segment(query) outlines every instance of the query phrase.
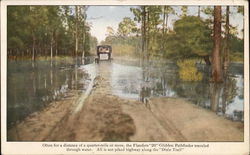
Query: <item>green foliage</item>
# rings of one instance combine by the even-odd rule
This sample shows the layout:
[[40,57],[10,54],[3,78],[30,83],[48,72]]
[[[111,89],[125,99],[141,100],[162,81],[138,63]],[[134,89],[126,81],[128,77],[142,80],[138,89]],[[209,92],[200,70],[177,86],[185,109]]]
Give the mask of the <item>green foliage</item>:
[[202,12],[205,14],[209,16],[212,16],[213,14],[213,7],[207,6],[209,7],[203,7]]
[[163,13],[168,14],[175,14],[175,10],[170,6],[164,6],[162,9],[162,13],[165,14]]
[[177,64],[179,68],[179,78],[183,81],[198,81],[202,80],[203,76],[201,72],[198,72],[197,68],[195,66],[195,62],[197,61],[190,59],[186,59],[188,60],[183,60],[183,61],[181,60],[177,61]]
[[[232,62],[243,62],[244,56],[244,39],[241,39],[236,36],[232,34],[229,35],[229,40],[228,44],[229,48],[229,60]],[[222,45],[222,49],[226,48],[225,47],[225,38],[223,38]]]
[[85,33],[89,35],[89,27],[87,22],[86,24],[86,6],[79,6],[79,14],[78,19],[76,18],[73,6],[8,6],[7,11],[7,44],[8,56],[14,56],[31,57],[33,48],[35,52],[36,57],[42,56],[46,56],[50,55],[51,45],[53,52],[53,57],[55,54],[62,55],[72,55],[75,49],[75,32],[76,22],[78,23],[79,29],[78,33],[79,39],[79,53],[84,50],[89,51],[91,46],[90,45],[90,38],[93,36],[85,36]]
[[84,50],[86,53],[89,53],[91,47],[90,46],[90,35],[91,34],[87,33],[85,35]]
[[118,28],[118,35],[125,37],[126,37],[136,32],[137,31],[136,24],[135,25],[134,21],[130,20],[132,19],[128,17],[124,17],[122,22],[119,23]]
[[113,28],[109,26],[107,28],[107,32],[106,36],[115,36],[115,32]]
[[[213,23],[213,16],[214,6],[203,6],[200,8],[203,16],[188,16],[188,6],[181,6],[181,12],[180,19],[174,22],[173,29],[168,29],[166,25],[168,25],[168,19],[170,15],[175,15],[175,9],[170,6],[139,6],[137,7],[133,7],[130,9],[134,16],[134,22],[140,26],[137,32],[138,37],[136,42],[137,44],[130,43],[126,42],[132,38],[128,35],[131,30],[124,30],[128,24],[124,24],[126,20],[132,23],[131,19],[125,19],[119,24],[118,32],[124,37],[118,37],[114,35],[109,35],[106,39],[106,43],[116,45],[114,44],[130,45],[134,47],[138,53],[134,55],[139,55],[139,52],[147,53],[145,55],[150,58],[154,56],[163,56],[169,59],[175,60],[206,57],[207,58],[211,56],[212,49],[213,45],[212,37]],[[230,58],[236,53],[243,52],[243,41],[237,37],[237,27],[230,26],[230,31],[231,37],[229,38],[229,42]],[[237,54],[237,58],[242,58],[241,54]],[[141,45],[145,46],[143,52]],[[237,12],[231,12],[231,15],[235,13]],[[243,8],[238,7],[239,10]],[[225,26],[223,22],[224,30]]]
[[135,52],[135,47],[132,46],[128,44],[116,44],[112,46],[113,55],[116,56],[124,56],[131,57],[135,56],[134,53],[135,55],[134,50]]
[[187,16],[177,20],[174,24],[174,32],[169,34],[165,37],[166,41],[165,42],[167,51],[166,51],[165,55],[168,57],[176,59],[182,58],[199,57],[209,55],[212,49],[212,44],[211,29],[209,29],[207,24],[198,17],[194,16]]
[[96,47],[98,43],[98,42],[97,38],[90,35],[89,36],[89,44],[90,48],[89,52],[86,53],[86,56],[88,56],[88,54],[91,55],[95,55],[96,53]]
[[236,53],[231,53],[229,56],[229,60],[232,62],[244,62],[244,53],[238,52],[234,52]]
[[144,6],[139,6],[141,7],[130,8],[130,10],[134,15],[134,21],[136,21],[140,23],[142,19],[142,7]]
[[181,9],[182,12],[181,15],[182,18],[187,16],[187,14],[188,6],[182,6]]
[[239,52],[240,53],[244,53],[244,40],[237,37],[233,35],[230,35],[229,38],[229,48],[231,52],[235,53]]
[[23,49],[24,47],[24,42],[19,38],[15,36],[11,37],[8,41],[8,45],[13,47],[14,48],[19,49],[17,48]]
[[244,6],[238,6],[237,11],[239,13],[243,15],[244,15]]
[[114,56],[121,56],[138,57],[140,55],[141,41],[140,37],[134,36],[129,36],[125,37],[121,36],[107,36],[104,42],[101,42],[101,44],[107,44],[112,46],[112,52]]
[[112,49],[113,55],[120,56],[135,56],[139,54],[140,50],[140,38],[133,33],[137,31],[136,26],[136,24],[130,18],[126,17],[119,23],[118,29],[118,33],[116,36],[115,31],[112,27],[107,27],[107,34],[105,39],[106,40],[100,43],[103,44],[107,44],[112,46],[113,50]]

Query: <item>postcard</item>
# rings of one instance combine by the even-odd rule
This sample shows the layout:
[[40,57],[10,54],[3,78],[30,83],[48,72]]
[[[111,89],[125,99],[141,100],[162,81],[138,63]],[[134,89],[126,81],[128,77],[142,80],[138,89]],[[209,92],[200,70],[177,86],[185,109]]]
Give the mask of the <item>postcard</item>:
[[201,1],[197,0],[184,1],[142,0],[80,0],[76,1],[56,0],[47,1],[23,0],[2,0],[1,5],[1,142],[2,154],[178,154],[230,154],[245,155],[249,153],[249,10],[247,1],[239,0],[228,0],[224,1],[210,0]]

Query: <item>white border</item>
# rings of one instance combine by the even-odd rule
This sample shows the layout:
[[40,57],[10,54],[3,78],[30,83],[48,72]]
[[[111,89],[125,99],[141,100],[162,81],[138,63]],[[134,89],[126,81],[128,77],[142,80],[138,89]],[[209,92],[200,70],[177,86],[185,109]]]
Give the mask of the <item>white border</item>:
[[[195,5],[244,5],[245,10],[244,37],[245,50],[244,55],[244,121],[244,142],[199,142],[199,144],[208,144],[211,146],[207,149],[196,149],[188,148],[183,152],[171,152],[171,154],[249,154],[249,43],[249,23],[248,19],[249,14],[248,1],[238,0],[168,0],[170,1],[162,0],[96,0],[77,0],[73,1],[67,0],[42,0],[38,1],[28,0],[2,0],[1,3],[1,119],[1,137],[2,153],[5,154],[62,154],[73,154],[71,153],[63,151],[65,149],[55,148],[51,149],[47,148],[42,148],[42,144],[45,142],[6,142],[6,95],[7,89],[6,85],[7,67],[7,40],[6,42],[7,34],[6,28],[7,22],[6,17],[7,15],[6,10],[6,6],[11,5]],[[63,142],[46,142],[47,143],[65,144]],[[185,142],[185,144],[198,144],[193,142]],[[165,154],[168,152],[154,152],[160,154]],[[174,144],[179,142],[163,142]],[[118,154],[113,152],[106,152],[109,154]],[[83,154],[83,152],[79,152],[75,154]],[[146,153],[140,152],[140,154],[150,154]],[[95,152],[85,152],[89,154]],[[132,153],[127,152],[123,153],[130,154]],[[103,142],[103,143],[111,144],[107,142]],[[140,143],[138,142],[130,142],[133,143]],[[122,141],[117,143],[123,143]],[[100,144],[101,142],[97,142]]]
[[75,0],[71,1],[67,0],[36,0],[38,1],[32,0],[2,0],[3,5],[246,5],[248,1],[244,0],[166,0],[118,0]]

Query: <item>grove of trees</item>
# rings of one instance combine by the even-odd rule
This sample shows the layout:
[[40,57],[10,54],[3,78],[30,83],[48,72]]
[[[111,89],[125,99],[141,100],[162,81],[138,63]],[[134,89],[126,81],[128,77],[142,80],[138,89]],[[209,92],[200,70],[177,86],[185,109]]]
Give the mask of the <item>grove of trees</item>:
[[[230,61],[243,61],[244,38],[240,38],[236,27],[231,24],[230,17],[236,14],[243,14],[243,6],[197,6],[197,14],[189,15],[189,6],[134,6],[129,9],[134,15],[133,19],[130,17],[124,17],[122,21],[118,24],[118,29],[115,30],[111,27],[107,27],[107,32],[106,39],[100,44],[109,44],[113,46],[114,54],[122,56],[127,55],[133,57],[141,57],[144,61],[157,57],[178,61],[188,59],[197,59],[202,60],[208,65],[212,67],[211,71],[212,81],[222,81],[223,72],[225,75]],[[55,56],[65,55],[85,57],[92,50],[94,51],[97,44],[97,39],[90,34],[91,27],[87,20],[87,10],[89,6],[9,6],[7,14],[7,44],[8,58],[29,58],[33,60],[40,56],[53,58]],[[175,19],[170,21],[174,15]],[[240,31],[244,32],[244,28]]]
[[[237,31],[237,27],[232,26],[230,22],[229,17],[239,13],[243,15],[243,6],[197,6],[197,15],[188,15],[189,6],[139,6],[135,7],[131,7],[131,11],[134,15],[134,19],[126,17],[119,23],[117,31],[112,30],[112,34],[108,34],[105,43],[113,44],[113,46],[119,45],[120,49],[124,45],[135,50],[133,54],[147,60],[156,56],[177,61],[177,60],[194,59],[199,59],[204,61],[208,65],[212,67],[212,81],[222,81],[222,69],[227,70],[228,68],[229,61],[243,61],[244,38],[240,38]],[[177,20],[173,21],[172,27],[169,26],[169,16],[177,16]],[[124,54],[128,54],[125,51]]]
[[7,12],[7,46],[8,58],[30,58],[33,60],[40,56],[49,57],[53,58],[55,56],[69,55],[76,56],[83,56],[90,52],[91,48],[95,48],[97,43],[97,39],[90,34],[90,27],[86,20],[87,16],[86,12],[87,8],[86,6],[9,6]]

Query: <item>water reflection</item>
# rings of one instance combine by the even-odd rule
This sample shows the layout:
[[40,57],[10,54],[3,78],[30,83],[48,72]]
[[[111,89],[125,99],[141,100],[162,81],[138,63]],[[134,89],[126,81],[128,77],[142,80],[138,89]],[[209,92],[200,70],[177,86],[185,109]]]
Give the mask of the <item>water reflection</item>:
[[60,99],[67,97],[67,93],[66,93],[69,89],[80,90],[85,90],[85,82],[87,81],[88,75],[83,72],[84,71],[79,70],[79,66],[75,66],[73,61],[69,60],[67,61],[63,60],[59,60],[52,62],[52,67],[50,61],[44,61],[37,61],[33,63],[30,61],[8,61],[7,84],[7,117],[8,128],[12,126],[16,121],[23,119],[31,113],[39,110],[46,106],[47,104]]
[[[127,98],[140,100],[146,103],[148,98],[164,96],[171,97],[181,97],[189,99],[192,103],[215,112],[215,113],[236,121],[243,121],[244,117],[243,102],[244,104],[243,79],[243,65],[237,64],[232,64],[229,69],[228,75],[225,79],[225,82],[220,84],[208,83],[208,69],[203,65],[197,65],[197,70],[203,74],[203,78],[201,81],[191,82],[182,81],[179,77],[178,68],[174,63],[164,62],[149,62],[147,66],[142,67],[137,63],[127,63],[124,61],[118,61],[124,64],[110,63],[104,64],[108,67],[103,69],[107,69],[110,76],[110,81],[113,94],[117,95],[123,98]],[[83,70],[91,74],[95,74],[95,65],[86,65],[80,68],[75,64],[75,60],[71,61],[58,60],[52,63],[49,61],[38,61],[34,63],[27,61],[8,61],[7,100],[7,116],[8,128],[17,121],[21,120],[31,113],[41,109],[53,101],[67,97],[67,92],[69,89],[78,90],[86,90],[86,89],[91,78]],[[98,64],[99,69],[103,64]]]
[[198,69],[203,75],[203,79],[201,81],[189,82],[182,81],[179,77],[178,68],[175,64],[171,63],[156,63],[150,62],[149,65],[143,67],[143,68],[136,65],[132,66],[128,65],[130,64],[124,65],[123,61],[123,65],[114,63],[112,65],[111,81],[113,90],[113,94],[117,95],[124,98],[128,98],[140,100],[146,103],[147,98],[164,96],[171,97],[181,97],[189,99],[193,103],[204,108],[209,109],[219,115],[221,115],[233,120],[239,121],[243,121],[243,105],[244,101],[243,94],[243,65],[235,64],[231,64],[228,76],[226,78],[225,82],[220,84],[210,83],[208,82],[207,73],[208,75],[207,67],[202,65],[199,66]]
[[134,66],[121,65],[113,63],[111,67],[112,72],[111,73],[111,80],[112,90],[115,95],[118,95],[123,97],[126,98],[138,99],[140,97],[139,93],[140,94],[141,85],[139,81],[142,81],[142,71],[140,67]]

